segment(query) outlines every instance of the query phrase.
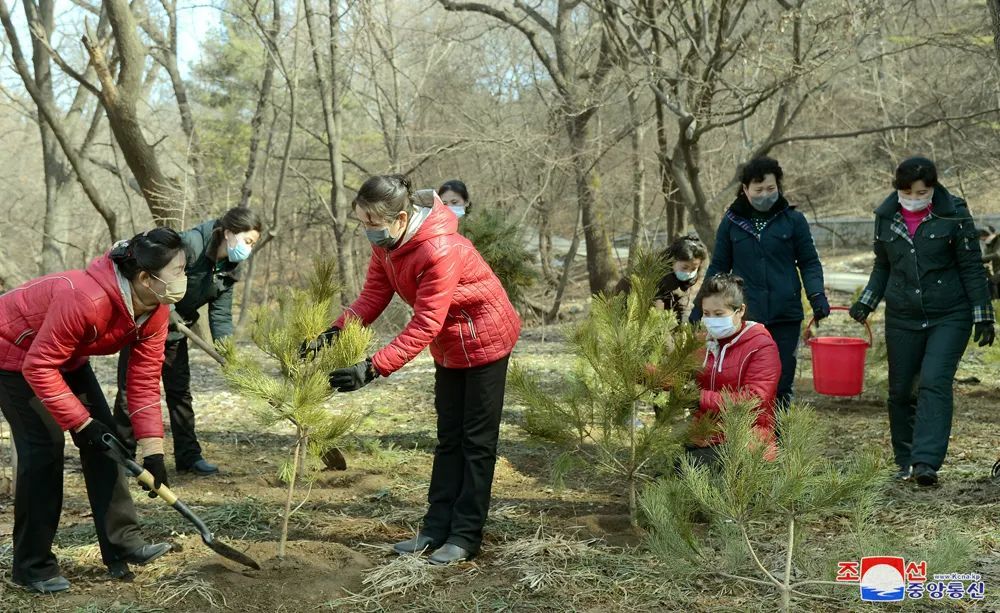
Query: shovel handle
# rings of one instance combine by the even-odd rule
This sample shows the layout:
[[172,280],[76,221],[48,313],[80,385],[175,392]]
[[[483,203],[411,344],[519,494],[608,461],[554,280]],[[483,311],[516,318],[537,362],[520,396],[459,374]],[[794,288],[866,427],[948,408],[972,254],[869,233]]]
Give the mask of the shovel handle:
[[113,434],[107,433],[101,438],[108,447],[107,454],[120,464],[140,483],[148,487],[170,505],[175,505],[178,501],[178,497],[164,484],[154,488],[155,479],[150,472],[146,470],[131,458],[129,454],[120,441]]
[[149,488],[153,491],[168,504],[175,505],[178,501],[177,497],[167,485],[161,484],[158,488],[154,486],[155,479],[151,473],[143,468],[140,473],[135,476],[138,482]]

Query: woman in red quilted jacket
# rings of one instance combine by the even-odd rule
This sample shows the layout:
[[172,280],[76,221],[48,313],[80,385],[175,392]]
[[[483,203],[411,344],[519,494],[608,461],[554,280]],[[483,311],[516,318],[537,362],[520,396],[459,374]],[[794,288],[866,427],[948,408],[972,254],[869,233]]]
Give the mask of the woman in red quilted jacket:
[[430,191],[432,206],[418,206],[407,178],[398,175],[372,177],[363,184],[352,206],[373,247],[365,284],[360,295],[324,336],[331,339],[347,317],[357,317],[367,326],[380,316],[395,293],[413,308],[413,317],[401,333],[365,362],[331,373],[331,385],[341,391],[356,390],[380,376],[387,377],[429,347],[435,364],[435,403],[438,438],[428,496],[429,508],[417,537],[394,545],[398,553],[433,551],[429,561],[439,565],[470,558],[479,551],[490,500],[508,362],[520,330],[520,320],[499,280],[469,240],[457,233],[458,218]]
[[729,274],[717,274],[704,282],[699,298],[708,339],[704,367],[697,380],[701,390],[699,404],[693,416],[694,425],[692,430],[697,433],[714,430],[707,434],[697,434],[687,449],[688,456],[696,463],[716,464],[717,456],[715,447],[725,439],[717,429],[725,395],[754,398],[759,402],[754,429],[758,437],[766,447],[765,457],[772,460],[776,453],[774,428],[775,424],[774,407],[778,383],[782,370],[777,345],[763,325],[745,319],[747,306],[744,299],[742,278]]
[[127,377],[128,411],[143,458],[143,466],[153,474],[156,485],[167,482],[163,458],[163,434],[159,385],[169,311],[167,304],[177,301],[185,293],[184,256],[180,235],[170,229],[158,228],[116,245],[109,254],[95,259],[86,270],[72,270],[39,277],[0,296],[0,408],[9,425],[18,455],[13,534],[13,581],[35,591],[48,594],[70,588],[51,549],[62,507],[63,491],[64,431],[69,431],[78,449],[103,561],[114,578],[129,577],[128,563],[146,564],[170,550],[168,543],[149,544],[140,535],[136,513],[122,470],[105,454],[104,434],[111,434],[115,424],[108,404],[87,357],[114,354],[130,342],[133,348]]

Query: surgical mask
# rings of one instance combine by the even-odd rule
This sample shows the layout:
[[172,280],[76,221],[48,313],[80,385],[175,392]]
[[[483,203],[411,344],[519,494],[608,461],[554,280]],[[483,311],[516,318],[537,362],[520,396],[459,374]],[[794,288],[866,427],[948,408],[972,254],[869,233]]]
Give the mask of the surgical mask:
[[770,210],[777,201],[780,195],[779,190],[766,195],[750,197],[749,198],[751,206],[756,210],[760,212],[766,212]]
[[691,272],[687,272],[675,269],[674,273],[677,279],[684,282],[689,281],[695,278],[698,273],[698,268]]
[[157,298],[158,302],[162,304],[174,304],[180,301],[186,293],[187,285],[187,279],[186,275],[170,281],[166,281],[150,273],[150,276],[165,285],[165,289],[163,294],[159,293],[147,286],[150,290]]
[[373,245],[387,249],[395,243],[397,239],[390,234],[387,226],[382,228],[370,229],[365,229],[366,237]]
[[233,235],[227,231],[227,254],[230,262],[240,262],[249,258],[253,248],[245,242],[245,234],[241,233]]
[[901,206],[908,211],[913,212],[921,211],[929,207],[931,203],[933,193],[924,198],[912,200],[905,198],[901,195],[898,195],[898,199]]
[[466,214],[466,210],[464,206],[453,205],[449,205],[448,208],[460,219]]
[[737,329],[732,316],[725,317],[705,317],[702,319],[708,334],[709,338],[716,339],[724,339],[736,333]]

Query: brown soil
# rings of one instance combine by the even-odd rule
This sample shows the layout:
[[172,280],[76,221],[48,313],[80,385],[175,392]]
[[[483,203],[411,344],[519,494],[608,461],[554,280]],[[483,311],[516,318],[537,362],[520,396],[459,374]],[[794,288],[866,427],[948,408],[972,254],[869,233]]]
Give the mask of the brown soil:
[[635,547],[641,545],[643,537],[641,530],[631,525],[629,516],[625,514],[621,515],[613,514],[595,514],[577,517],[573,521],[573,527],[578,527],[577,539],[592,538],[601,540],[605,545],[613,547]]
[[361,571],[372,567],[372,563],[363,555],[337,543],[309,541],[293,541],[286,544],[286,557],[276,558],[277,542],[253,542],[245,552],[260,563],[261,571],[250,569],[219,557],[195,567],[198,574],[223,593],[230,608],[243,611],[306,610],[310,604],[319,605],[345,595],[345,590],[356,591],[361,587]]

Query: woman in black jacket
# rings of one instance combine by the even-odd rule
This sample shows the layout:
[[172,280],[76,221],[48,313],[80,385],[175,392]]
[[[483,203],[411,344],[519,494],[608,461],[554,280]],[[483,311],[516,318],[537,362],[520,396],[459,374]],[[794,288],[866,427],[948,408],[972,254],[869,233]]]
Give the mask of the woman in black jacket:
[[[822,267],[806,217],[790,205],[781,192],[783,172],[777,160],[761,156],[745,164],[741,171],[741,186],[718,228],[713,255],[706,274],[707,279],[718,273],[730,273],[743,277],[748,319],[764,324],[778,346],[782,370],[777,393],[777,408],[784,408],[791,401],[796,367],[796,356],[804,315],[801,298],[803,284],[817,322],[828,316],[830,309],[825,293]],[[702,316],[697,306],[690,319],[697,322]]]
[[[654,307],[673,311],[678,322],[686,322],[693,309],[692,291],[699,278],[699,274],[707,257],[707,250],[702,242],[694,234],[676,238],[664,251],[661,257],[672,268],[659,282],[653,305]],[[631,292],[630,278],[624,276],[613,290],[615,294]]]
[[937,472],[946,456],[953,412],[953,379],[974,327],[979,346],[992,345],[995,336],[994,316],[975,223],[965,202],[940,186],[933,161],[915,156],[902,162],[895,171],[894,190],[876,210],[874,241],[875,262],[867,287],[850,311],[852,318],[863,323],[884,297],[886,304],[885,317],[889,375],[888,409],[892,444],[900,480],[912,476],[921,487],[937,484]]
[[[186,258],[185,272],[188,290],[175,306],[176,315],[189,327],[199,320],[199,309],[207,305],[209,329],[214,342],[233,334],[233,302],[234,286],[242,276],[243,268],[262,232],[263,225],[258,213],[244,207],[234,207],[217,219],[209,220],[181,234]],[[171,324],[165,346],[165,357],[162,369],[162,379],[171,427],[175,465],[178,472],[188,472],[202,477],[218,473],[218,467],[205,460],[196,434],[188,351],[187,337]],[[113,408],[120,438],[129,446],[133,446],[133,435],[125,407],[125,380],[130,352],[126,349],[120,353],[118,375],[119,391]]]

